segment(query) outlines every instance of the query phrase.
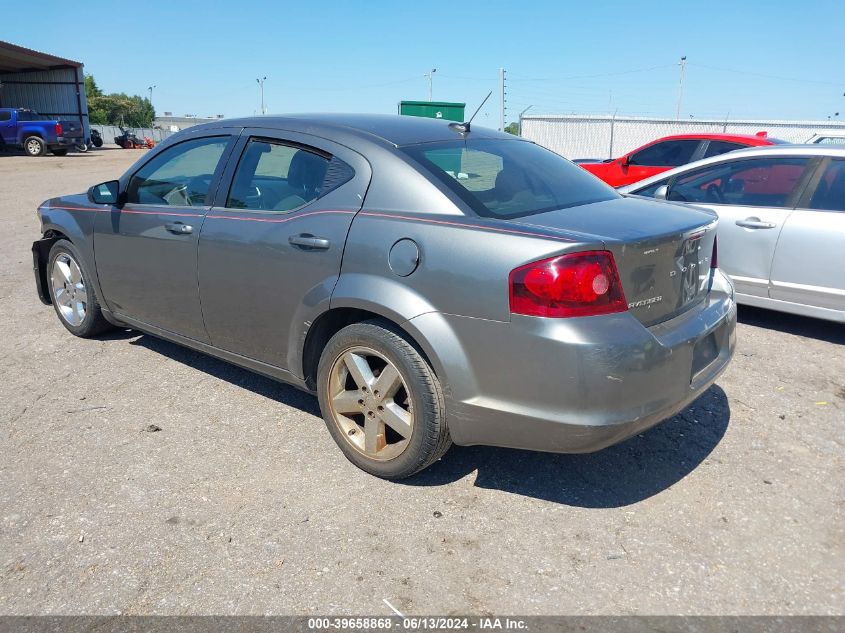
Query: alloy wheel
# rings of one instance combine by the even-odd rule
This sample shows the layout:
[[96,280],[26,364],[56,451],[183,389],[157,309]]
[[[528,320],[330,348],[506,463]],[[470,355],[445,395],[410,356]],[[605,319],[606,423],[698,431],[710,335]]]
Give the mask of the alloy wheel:
[[80,326],[85,318],[88,302],[87,291],[81,269],[73,257],[67,253],[62,252],[55,258],[51,272],[51,282],[54,300],[63,319],[72,326]]
[[328,375],[328,393],[332,419],[339,428],[342,436],[354,449],[371,459],[382,461],[397,458],[407,448],[414,427],[414,413],[408,386],[395,365],[379,352],[367,347],[355,347],[345,351],[335,361]]

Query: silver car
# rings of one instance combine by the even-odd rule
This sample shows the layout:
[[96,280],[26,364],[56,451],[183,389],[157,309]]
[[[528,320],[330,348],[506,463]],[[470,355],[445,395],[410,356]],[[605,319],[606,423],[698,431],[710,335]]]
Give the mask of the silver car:
[[620,189],[624,193],[686,203],[715,211],[719,218],[718,264],[734,281],[739,303],[841,322],[845,322],[845,169],[845,148],[826,145],[782,145],[740,150],[687,165]]
[[572,163],[526,140],[464,124],[399,116],[309,115],[220,121],[178,133],[142,157],[120,179],[93,186],[87,193],[51,199],[39,207],[42,237],[33,244],[35,279],[41,301],[53,305],[62,324],[73,334],[90,338],[110,327],[129,327],[198,350],[317,394],[329,432],[348,458],[364,470],[385,478],[407,477],[439,459],[451,444],[486,444],[558,452],[589,452],[614,444],[677,413],[711,386],[729,362],[735,346],[736,309],[732,284],[715,266],[716,218],[711,212],[624,197]]

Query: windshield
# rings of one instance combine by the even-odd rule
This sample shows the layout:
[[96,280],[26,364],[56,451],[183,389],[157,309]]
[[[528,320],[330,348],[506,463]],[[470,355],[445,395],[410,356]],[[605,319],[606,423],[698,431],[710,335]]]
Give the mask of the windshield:
[[17,121],[39,121],[50,120],[49,117],[39,114],[37,112],[30,110],[17,110]]
[[401,149],[421,164],[434,176],[443,182],[459,196],[479,215],[488,217],[513,218],[611,199],[618,197],[613,189],[579,167],[552,152],[532,143],[518,140],[470,139],[458,140],[414,145]]

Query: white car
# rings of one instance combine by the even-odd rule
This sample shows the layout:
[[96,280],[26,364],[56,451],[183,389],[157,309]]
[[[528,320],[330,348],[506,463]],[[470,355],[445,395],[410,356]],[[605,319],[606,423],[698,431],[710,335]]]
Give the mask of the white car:
[[738,150],[685,165],[619,189],[620,193],[661,199],[704,207],[718,214],[718,265],[734,282],[739,303],[845,323],[845,158],[845,147],[825,144],[809,145],[781,145]]
[[840,145],[845,144],[845,132],[835,132],[821,133],[814,134],[811,138],[807,140],[807,144],[825,144]]

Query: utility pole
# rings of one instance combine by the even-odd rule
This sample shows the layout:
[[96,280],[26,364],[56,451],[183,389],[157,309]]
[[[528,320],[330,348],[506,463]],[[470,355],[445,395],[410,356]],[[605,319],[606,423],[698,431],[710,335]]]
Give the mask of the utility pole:
[[266,111],[264,101],[264,84],[266,80],[266,75],[260,79],[256,78],[256,82],[257,82],[260,88],[261,110],[260,110],[262,115],[266,114]]
[[504,68],[500,68],[500,95],[501,99],[500,122],[499,131],[504,131],[506,114],[506,71]]
[[686,56],[682,56],[679,63],[680,69],[679,91],[676,116],[676,120],[680,120],[680,116],[683,98],[684,83],[685,69],[687,57]]
[[156,85],[152,85],[148,87],[149,93],[149,101],[152,106],[152,97],[153,89],[157,87]]
[[432,68],[429,73],[424,73],[426,74],[422,75],[428,79],[428,100],[430,103],[433,99],[433,74],[436,72],[437,68]]

